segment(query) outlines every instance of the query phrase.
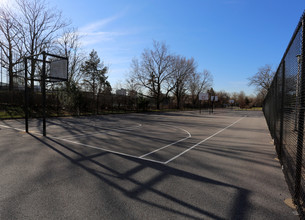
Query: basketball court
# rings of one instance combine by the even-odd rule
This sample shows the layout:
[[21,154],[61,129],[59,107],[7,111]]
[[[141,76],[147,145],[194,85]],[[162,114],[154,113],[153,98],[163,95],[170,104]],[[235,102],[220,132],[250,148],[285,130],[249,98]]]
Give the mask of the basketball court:
[[275,159],[276,155],[262,112],[218,110],[213,114],[196,111],[160,113],[110,115],[87,117],[50,118],[46,120],[46,136],[43,136],[43,121],[39,119],[28,119],[29,134],[25,132],[25,120],[8,120],[0,121],[1,137],[0,183],[1,187],[0,218],[33,218],[116,219],[286,219],[298,219],[293,210],[284,204],[284,200],[290,197],[279,162]]

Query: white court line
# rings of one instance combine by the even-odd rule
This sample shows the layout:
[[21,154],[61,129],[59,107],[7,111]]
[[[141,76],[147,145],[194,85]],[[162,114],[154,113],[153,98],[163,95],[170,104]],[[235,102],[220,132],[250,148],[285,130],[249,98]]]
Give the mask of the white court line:
[[212,135],[201,141],[189,148],[172,158],[165,162],[164,163],[164,164],[168,164],[170,162],[174,160],[191,150],[201,144],[215,136],[220,133],[232,126],[239,122],[240,121],[247,116],[244,116],[233,123],[222,129]]
[[111,150],[103,148],[92,146],[93,145],[84,144],[77,142],[65,139],[63,139],[55,137],[48,137],[52,139],[52,138],[55,139],[71,143],[83,146],[90,148],[101,150],[107,152],[113,153],[114,154],[121,155],[134,158],[148,161],[157,163],[162,164],[164,164],[165,163],[160,161],[144,158],[140,158],[137,156],[132,155]]
[[[26,130],[24,129],[15,128],[10,126],[0,125],[0,127],[1,127],[14,130],[21,131],[22,132],[26,132]],[[43,136],[43,134],[36,132],[32,131],[28,133],[38,135],[40,136]]]
[[0,127],[11,129],[24,132],[26,131],[23,129],[16,128],[8,126],[2,125],[0,125]]
[[[107,152],[108,152],[119,155],[130,157],[138,159],[144,160],[161,164],[164,164],[164,162],[150,159],[144,158],[140,158],[137,156],[132,155],[119,152],[106,149],[93,146],[72,141],[65,139],[63,139],[51,136],[48,136],[48,138],[55,139],[63,141],[68,142],[75,144],[84,146],[90,148],[101,150]],[[2,125],[0,125],[0,127],[16,130],[25,132],[25,130],[23,129],[16,128],[8,126]],[[31,132],[32,133],[37,134],[35,135],[43,136],[43,135],[39,133]]]
[[[55,137],[51,136],[47,136],[48,138],[53,139],[59,140],[71,143],[78,145],[84,146],[90,148],[101,150],[107,152],[108,152],[119,155],[125,156],[142,160],[153,162],[161,164],[164,164],[164,162],[151,159],[145,158],[140,158],[137,156],[136,156],[129,154],[119,152],[102,148],[93,146],[92,145],[84,144],[77,142],[65,139]],[[0,125],[0,127],[7,128],[7,129],[11,129],[24,132],[26,131],[23,129],[16,128],[8,126],[2,125]],[[40,136],[44,136],[42,134],[34,132],[29,132]]]
[[[79,134],[64,136],[60,138],[67,139],[73,138],[77,137],[75,138],[82,136],[91,136],[96,134],[107,133],[109,131],[127,131],[136,129],[142,126],[143,125],[138,123],[138,125],[137,126],[133,126],[122,128],[112,129],[108,129],[105,131],[101,132],[97,132],[86,134]],[[97,127],[98,128],[106,130],[105,129],[107,128]],[[133,129],[128,129],[128,128],[132,128]]]
[[[173,145],[185,140],[191,137],[190,131],[189,133],[187,130],[180,128],[181,130],[185,131],[188,135],[188,136],[184,138],[172,143],[157,149],[153,151],[143,155],[138,158],[143,158],[149,155],[161,150]],[[173,127],[175,126],[170,126]]]
[[[162,164],[164,164],[164,162],[151,159],[145,158],[144,157],[170,146],[185,140],[191,137],[191,134],[187,130],[173,126],[167,125],[163,125],[166,126],[177,128],[182,130],[188,134],[188,136],[184,138],[172,143],[162,147],[153,151],[148,153],[141,156],[136,156],[124,153],[111,150],[99,147],[96,147],[91,145],[85,144],[79,142],[68,140],[67,138],[49,137],[51,138],[67,142],[75,144],[80,145],[87,147],[104,151],[116,154],[130,157],[140,159],[157,163]],[[142,126],[141,124],[138,125]],[[117,129],[112,129],[115,130]]]

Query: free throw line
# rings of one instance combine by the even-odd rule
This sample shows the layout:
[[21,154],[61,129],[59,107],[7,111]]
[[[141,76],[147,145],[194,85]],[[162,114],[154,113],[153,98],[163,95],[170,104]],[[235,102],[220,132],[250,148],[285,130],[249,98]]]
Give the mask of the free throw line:
[[107,152],[119,155],[130,157],[138,159],[144,160],[161,164],[164,164],[164,162],[150,159],[144,158],[140,158],[137,156],[120,152],[115,151],[99,147],[96,147],[91,145],[85,144],[78,142],[72,141],[67,139],[63,139],[51,136],[50,139],[55,139],[67,142],[74,144],[79,145],[90,148],[95,149],[101,150]]
[[[164,162],[151,159],[145,158],[140,158],[137,156],[132,155],[119,152],[106,149],[98,147],[92,146],[93,145],[84,144],[77,142],[66,139],[59,138],[51,136],[48,136],[48,138],[53,139],[59,140],[67,142],[78,145],[84,146],[89,148],[96,149],[111,153],[119,155],[125,156],[142,160],[144,160],[161,164],[164,164]],[[0,125],[0,127],[7,128],[7,129],[11,129],[24,132],[26,131],[23,129],[16,128],[8,126],[2,125]],[[39,136],[43,136],[42,134],[34,132],[30,132]]]

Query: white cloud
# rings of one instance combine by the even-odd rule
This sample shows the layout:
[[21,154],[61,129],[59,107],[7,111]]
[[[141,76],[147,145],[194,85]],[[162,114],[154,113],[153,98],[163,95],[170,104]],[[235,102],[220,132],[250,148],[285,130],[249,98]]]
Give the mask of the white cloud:
[[84,47],[85,46],[101,43],[101,42],[114,41],[116,37],[125,35],[127,33],[121,32],[114,32],[101,31],[97,32],[93,32],[89,33],[79,32],[80,36],[82,36],[81,40]]
[[104,27],[110,23],[116,20],[120,17],[121,17],[120,15],[117,15],[107,18],[102,19],[86,25],[86,26],[80,28],[80,32],[89,33],[90,33],[100,30],[100,28]]
[[127,34],[125,32],[115,31],[107,31],[106,26],[107,28],[107,25],[117,20],[122,17],[126,13],[119,13],[115,15],[110,17],[101,19],[102,20],[95,21],[84,26],[80,28],[78,33],[81,37],[81,39],[83,46],[86,46],[101,43],[101,42],[114,41],[118,36],[122,36]]

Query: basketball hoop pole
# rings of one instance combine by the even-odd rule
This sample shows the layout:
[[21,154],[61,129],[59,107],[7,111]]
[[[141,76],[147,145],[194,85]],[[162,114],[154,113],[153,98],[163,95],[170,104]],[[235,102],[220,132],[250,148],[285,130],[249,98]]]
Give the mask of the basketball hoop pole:
[[[41,78],[40,80],[35,79],[33,80],[40,81],[41,85],[42,101],[42,107],[43,113],[42,111],[43,129],[43,136],[46,136],[46,82],[54,82],[46,79],[54,79],[60,81],[66,81],[68,78],[68,58],[52,54],[47,53],[44,51],[38,54],[29,56],[24,58],[25,66],[25,121],[26,131],[28,134],[29,130],[28,126],[29,110],[29,105],[28,90],[27,86],[28,76],[27,77],[28,68],[27,64],[28,60],[32,60],[40,62],[42,62],[42,67]],[[57,75],[52,76],[48,76],[46,70],[47,69],[46,64],[50,64],[52,68],[52,63],[54,64],[54,62],[59,62],[58,60],[56,61],[47,61],[47,56],[49,56],[54,57],[58,59],[65,60],[65,63],[59,63],[59,67],[55,65],[55,73],[56,71],[60,72],[59,76]],[[42,59],[38,59],[41,54],[43,57]]]

